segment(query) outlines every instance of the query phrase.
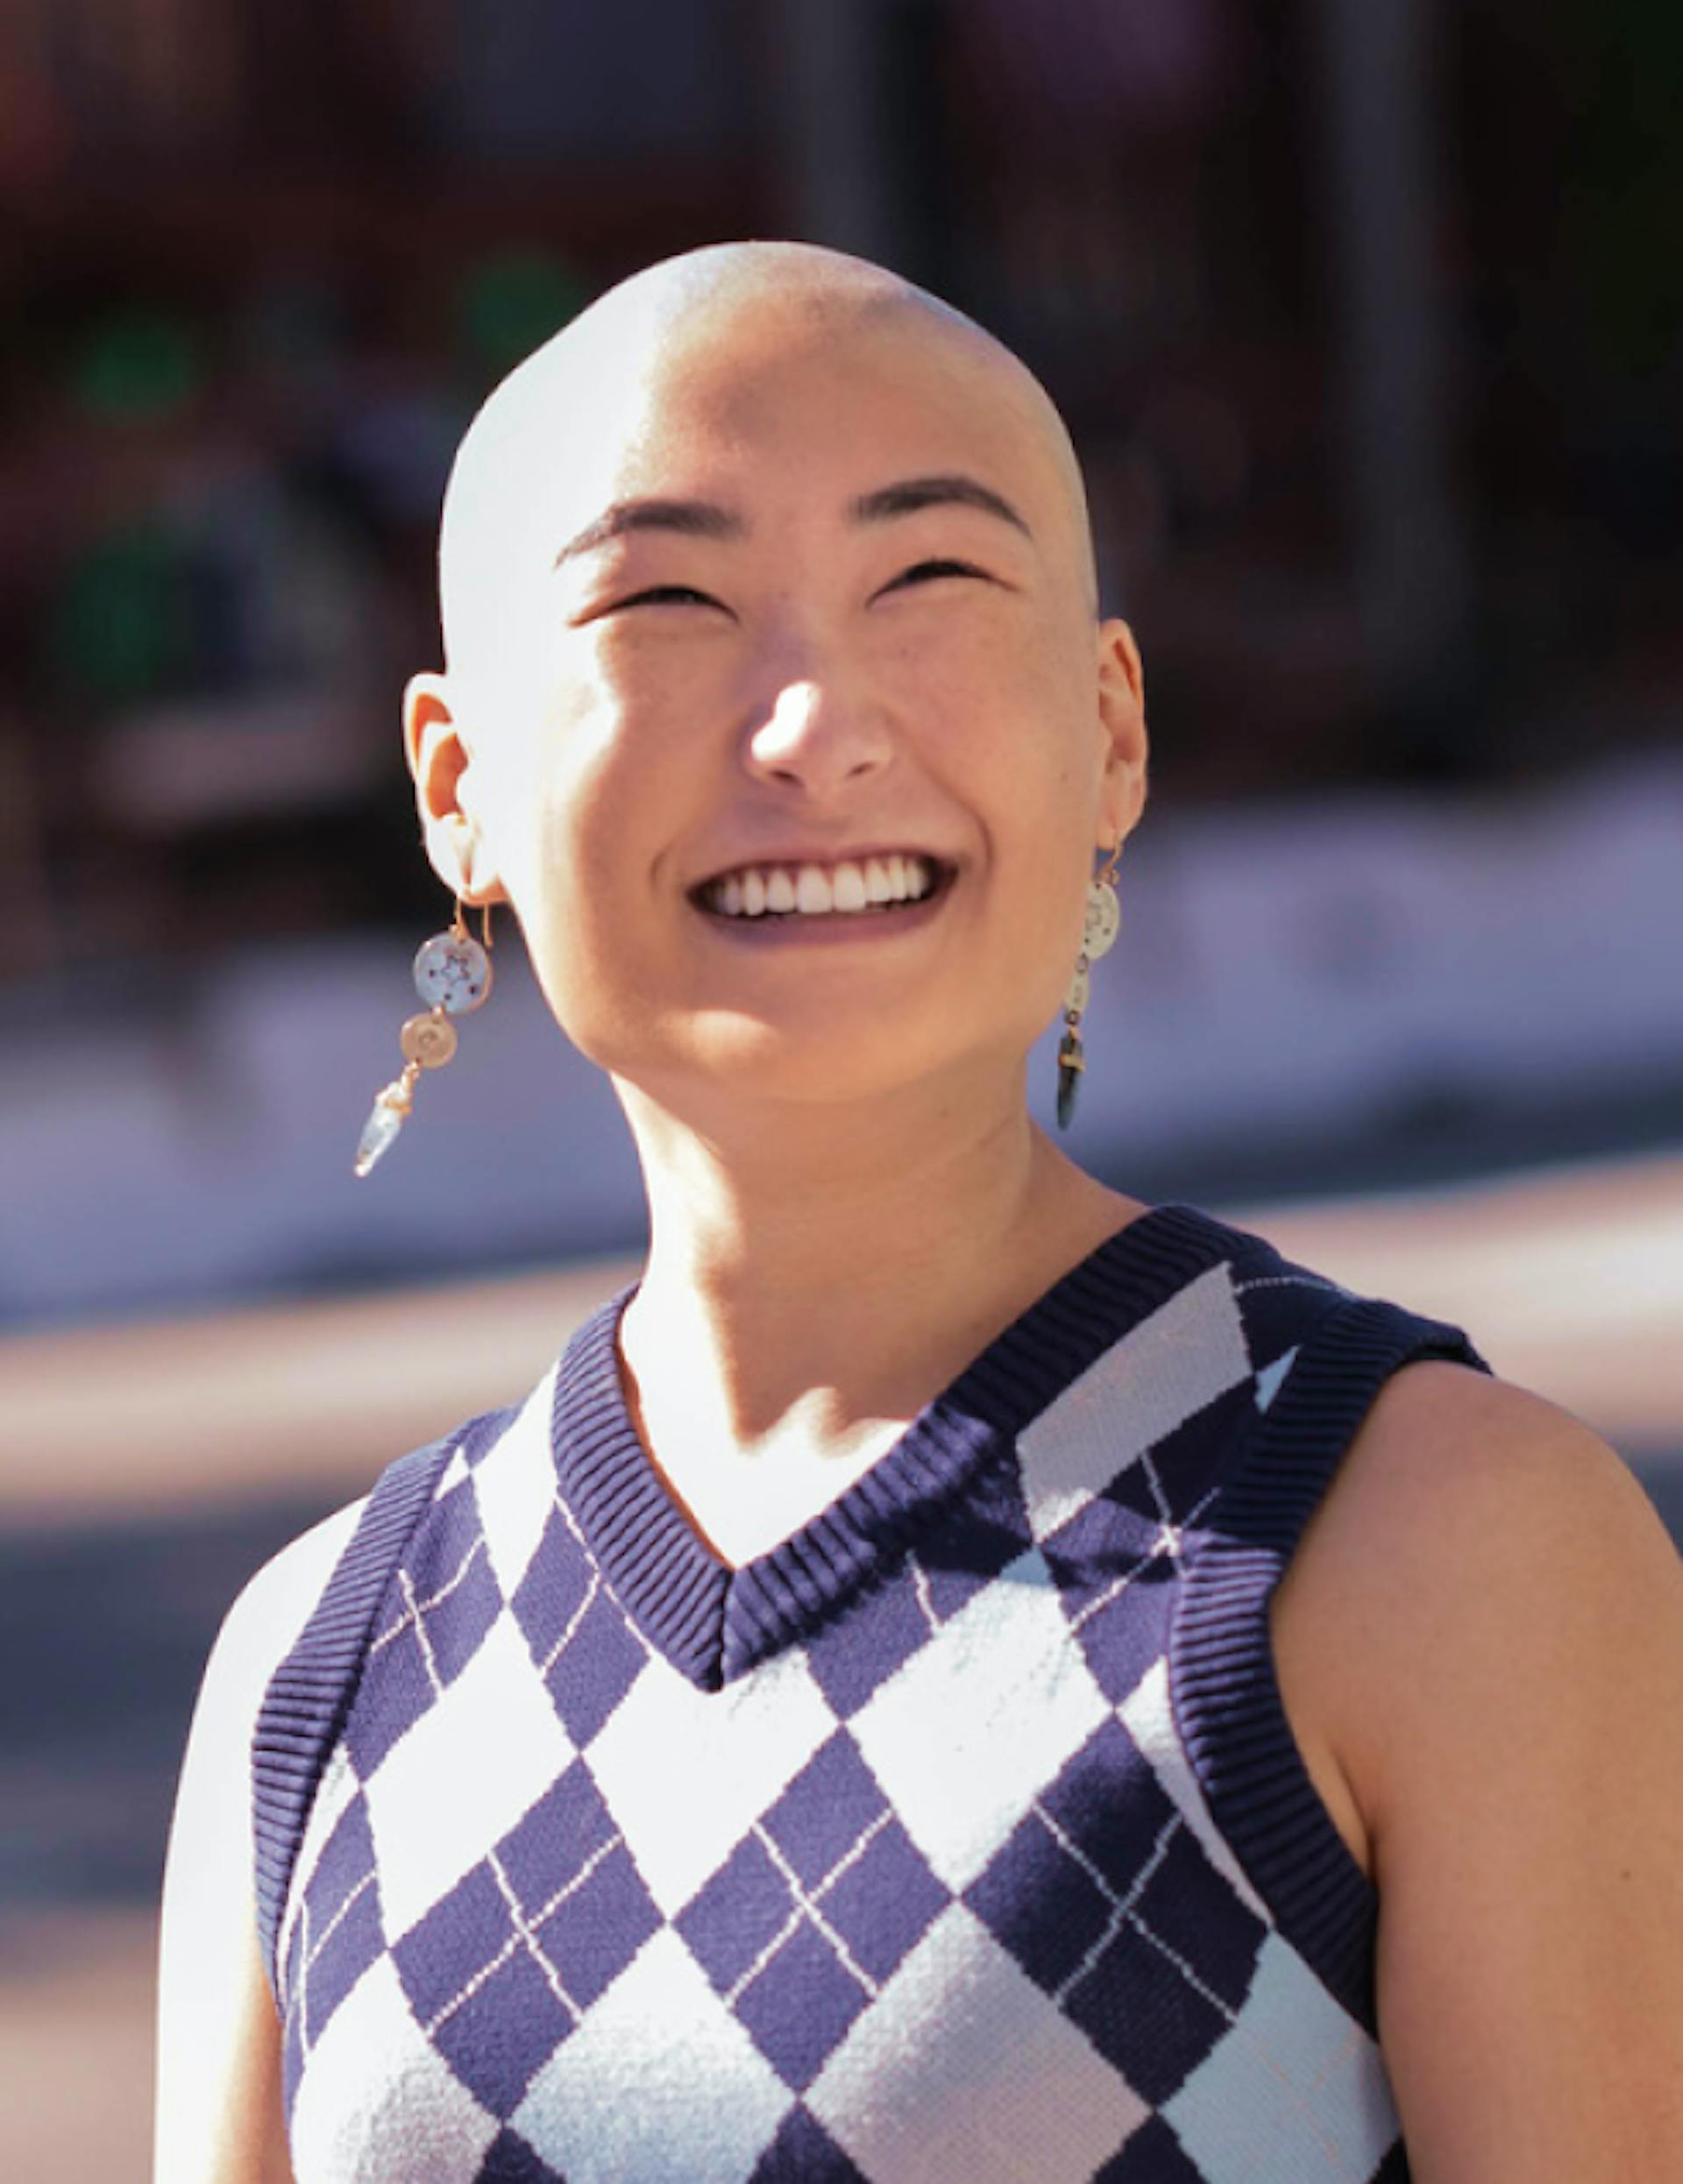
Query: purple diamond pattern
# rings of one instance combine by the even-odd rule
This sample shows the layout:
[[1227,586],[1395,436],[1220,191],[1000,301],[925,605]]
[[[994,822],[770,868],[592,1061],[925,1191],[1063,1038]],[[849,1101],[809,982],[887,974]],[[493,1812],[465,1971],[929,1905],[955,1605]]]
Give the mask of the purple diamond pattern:
[[859,1712],[884,1681],[927,1642],[932,1625],[913,1582],[897,1582],[864,1596],[846,1613],[825,1621],[806,1642],[806,1663],[838,1717],[845,1720]]
[[1161,2117],[1154,2117],[1131,2138],[1123,2151],[1097,2172],[1093,2184],[1203,2184],[1203,2173],[1190,2160],[1169,2124]]
[[1154,2102],[1167,2100],[1229,2029],[1242,2005],[1266,1930],[1213,1868],[1119,1723],[1108,1723],[1078,1753],[967,1895],[966,1901],[1136,2089]]
[[823,1746],[676,1922],[690,1949],[785,2082],[797,2090],[809,2084],[859,2013],[950,1900],[906,1835],[849,1736],[840,1731]]
[[[487,1546],[475,1482],[486,1440],[430,1507],[387,1593],[336,1759],[337,1816],[298,1869],[283,1944],[288,2107],[338,2020],[361,2027],[387,1959],[432,2068],[480,2127],[471,2175],[486,2184],[565,2184],[586,2147],[576,2102],[621,2098],[731,2115],[729,2184],[865,2184],[869,2146],[891,2147],[894,2175],[934,2174],[963,2138],[950,2085],[930,2086],[931,2137],[920,2141],[914,2102],[884,2125],[864,2057],[901,2067],[984,1992],[1022,2020],[999,2052],[1056,2054],[1060,2092],[1011,2158],[993,2147],[962,2164],[963,2184],[1033,2173],[1038,2184],[1186,2184],[1204,2173],[1159,2108],[1211,2081],[1224,2044],[1253,2006],[1266,1924],[1205,1852],[1183,1754],[1167,1775],[1119,1718],[1149,1674],[1161,1675],[1182,1582],[1225,1451],[1257,1408],[1254,1378],[1204,1390],[1187,1367],[1185,1414],[1111,1475],[1068,1481],[1044,1436],[1036,1457],[1070,1513],[1033,1546],[1026,1480],[1003,1441],[955,1499],[896,1539],[866,1583],[821,1613],[808,1601],[799,1636],[710,1692],[678,1687],[655,1640],[628,1613],[579,1519],[555,1495],[547,1441],[531,1451],[545,1478],[501,1472]],[[493,1662],[520,1683],[531,1776],[476,1840],[460,1816],[497,1808],[450,1749],[476,1748],[467,1729],[426,1745],[439,1702],[478,1710],[464,1671]],[[977,1769],[973,1836],[934,1759],[920,1783],[916,1720],[890,1749],[882,1709],[856,1718],[903,1670],[914,1691],[927,1647],[962,1670],[945,1689],[963,1733],[950,1755],[966,1769],[993,1737],[1022,1757],[993,1784]],[[1070,1676],[1088,1679],[1073,1753],[1011,1708],[1042,1703],[991,1630],[1024,1627],[990,1599],[1031,1581],[1072,1636]],[[443,1847],[408,1864],[407,1932],[387,1937],[366,1793],[371,1783],[382,1857],[402,1850],[386,1798],[394,1754],[423,1751],[412,1826]],[[1250,1357],[1284,1356],[1304,1318],[1285,1287],[1259,1286],[1245,1320]],[[627,1726],[666,1723],[690,1757],[667,1788]],[[1103,2161],[1058,2136],[1063,2109],[1105,2135]],[[1366,2036],[1326,1999],[1341,2071]],[[625,2067],[625,2094],[597,2090],[593,2073]],[[571,2154],[554,2138],[564,2100]],[[951,1432],[988,1437],[962,1415]]]
[[564,2176],[543,2161],[520,2133],[506,2127],[493,2143],[474,2178],[474,2184],[566,2184]]
[[804,2107],[797,2105],[786,2118],[777,2137],[753,2171],[750,2184],[869,2184],[862,2173]]
[[392,1954],[415,2014],[463,2081],[494,2114],[507,2119],[518,2107],[533,2076],[661,1922],[584,1767],[570,1769],[506,1838],[396,1944]]

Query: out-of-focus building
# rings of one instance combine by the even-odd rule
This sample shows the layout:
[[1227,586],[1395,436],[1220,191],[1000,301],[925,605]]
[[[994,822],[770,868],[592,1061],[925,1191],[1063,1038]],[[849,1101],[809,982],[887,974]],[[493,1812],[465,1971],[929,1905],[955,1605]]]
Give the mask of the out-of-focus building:
[[[740,234],[796,234],[877,254],[966,306],[1023,351],[1066,409],[1087,465],[1106,603],[1135,621],[1149,666],[1159,811],[1172,817],[1244,800],[1252,840],[1296,798],[1406,788],[1423,841],[1434,799],[1548,792],[1552,841],[1582,768],[1675,750],[1683,708],[1683,259],[1666,245],[1683,215],[1683,18],[1637,0],[18,0],[0,24],[0,971],[17,1058],[38,1034],[46,1110],[69,1077],[137,1088],[121,1116],[89,1103],[27,1179],[36,1216],[49,1167],[101,1199],[100,1146],[145,1170],[152,1096],[177,1107],[173,1135],[256,1175],[257,1153],[227,1139],[373,990],[305,953],[342,932],[419,938],[439,911],[409,812],[394,723],[402,677],[438,656],[431,559],[439,491],[460,428],[500,373],[611,280],[667,252]],[[104,1258],[175,1295],[139,1208]],[[278,994],[245,1086],[212,1073],[263,991]],[[378,1223],[316,1263],[389,1272],[396,1245]],[[1335,904],[1305,946],[1306,969],[1355,943]],[[313,1061],[288,1110],[304,1129],[333,1064]],[[625,1239],[601,1207],[556,1246]],[[1615,933],[1617,906],[1601,897],[1578,928]],[[1518,1008],[1508,970],[1488,1022]],[[1549,1067],[1516,1039],[1516,1077]],[[255,1203],[243,1266],[264,1258]],[[1577,864],[1605,869],[1605,827]]]
[[[443,914],[412,821],[395,728],[401,678],[438,657],[432,541],[451,450],[490,385],[605,285],[650,259],[727,237],[792,234],[878,256],[968,308],[1024,353],[1068,414],[1088,470],[1105,600],[1136,623],[1151,683],[1156,808],[1128,855],[1124,940],[1097,980],[1078,1150],[1145,1194],[1269,1199],[1286,1171],[1344,1189],[1559,1153],[1675,1140],[1683,1042],[1674,940],[1683,912],[1683,9],[1650,0],[6,0],[0,31],[0,1319],[12,1437],[0,1558],[15,1674],[5,1705],[0,2039],[18,2096],[0,2103],[0,2169],[142,2176],[152,1901],[188,1699],[217,1616],[253,1563],[402,1445],[517,1392],[579,1299],[553,1261],[633,1240],[636,1168],[600,1079],[561,1043],[512,949],[453,1068],[376,1180],[353,1184],[350,1153],[371,1093],[394,1069],[408,954]],[[1302,1256],[1467,1322],[1497,1362],[1579,1408],[1639,1457],[1679,1537],[1676,1160],[1301,1215]],[[64,1323],[267,1296],[265,1309],[160,1330]],[[524,1260],[543,1272],[427,1297],[400,1285]]]

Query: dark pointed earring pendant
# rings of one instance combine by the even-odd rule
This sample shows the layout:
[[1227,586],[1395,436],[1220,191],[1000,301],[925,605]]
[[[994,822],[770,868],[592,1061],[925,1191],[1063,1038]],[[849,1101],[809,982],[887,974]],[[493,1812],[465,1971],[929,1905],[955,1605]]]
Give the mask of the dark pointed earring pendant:
[[1072,1016],[1060,1044],[1058,1053],[1058,1078],[1056,1099],[1056,1116],[1060,1130],[1068,1129],[1073,1117],[1084,1066],[1083,1046]]

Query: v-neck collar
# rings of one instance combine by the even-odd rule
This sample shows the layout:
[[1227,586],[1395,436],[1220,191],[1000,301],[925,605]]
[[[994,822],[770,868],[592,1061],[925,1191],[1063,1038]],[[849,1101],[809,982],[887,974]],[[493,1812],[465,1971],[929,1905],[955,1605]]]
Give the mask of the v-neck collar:
[[714,1690],[809,1629],[910,1539],[1099,1355],[1239,1243],[1235,1232],[1189,1206],[1164,1205],[1140,1214],[1050,1285],[919,1414],[898,1441],[835,1500],[772,1548],[739,1566],[726,1564],[697,1535],[650,1460],[628,1410],[617,1357],[618,1321],[636,1286],[605,1304],[574,1335],[557,1366],[550,1432],[561,1490],[614,1592],[649,1642],[696,1685]]

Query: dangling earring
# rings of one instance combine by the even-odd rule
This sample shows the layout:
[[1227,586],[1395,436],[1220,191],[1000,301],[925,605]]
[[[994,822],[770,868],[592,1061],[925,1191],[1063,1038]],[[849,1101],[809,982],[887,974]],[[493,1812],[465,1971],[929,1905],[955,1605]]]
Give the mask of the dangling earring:
[[1119,840],[1105,854],[1104,864],[1088,883],[1083,944],[1064,1002],[1064,1031],[1058,1050],[1057,1120],[1060,1129],[1067,1129],[1074,1114],[1081,1078],[1086,1066],[1079,1027],[1090,995],[1090,965],[1106,954],[1115,942],[1119,925],[1119,907],[1114,883],[1119,866],[1121,845]]
[[456,1053],[458,1037],[450,1018],[473,1011],[486,999],[492,986],[490,905],[481,908],[483,943],[470,936],[462,898],[458,895],[453,925],[424,941],[414,960],[413,975],[417,994],[430,1006],[427,1012],[411,1017],[401,1026],[400,1041],[406,1065],[401,1075],[378,1093],[359,1140],[353,1171],[358,1177],[366,1177],[394,1140],[411,1110],[414,1088],[423,1071],[444,1067]]

